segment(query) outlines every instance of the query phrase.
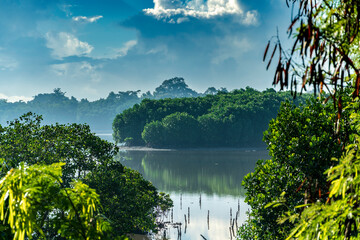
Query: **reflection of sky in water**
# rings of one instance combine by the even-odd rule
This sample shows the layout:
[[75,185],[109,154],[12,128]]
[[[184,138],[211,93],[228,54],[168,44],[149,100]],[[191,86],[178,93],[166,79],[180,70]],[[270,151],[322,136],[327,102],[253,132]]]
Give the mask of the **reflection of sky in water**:
[[[236,218],[237,207],[240,202],[240,214],[237,222],[239,227],[245,220],[248,207],[244,202],[244,190],[241,184],[243,177],[254,169],[257,159],[268,159],[267,151],[221,150],[212,150],[198,150],[158,151],[128,151],[120,153],[120,159],[123,164],[140,172],[145,179],[149,180],[161,191],[168,192],[174,203],[173,214],[173,221],[182,223],[182,231],[181,240],[204,240],[200,235],[201,233],[207,240],[223,240],[230,239],[230,207],[232,210],[232,217]],[[170,227],[167,231],[167,235],[172,240],[178,239],[178,230]],[[188,207],[190,207],[190,221],[185,232],[185,220],[184,215],[188,216]],[[207,216],[208,210],[210,211],[209,218],[209,231],[207,224]],[[171,221],[171,213],[168,217],[165,221]],[[200,192],[201,194],[201,209],[199,202]],[[180,196],[182,196],[182,204],[180,204]],[[236,232],[236,224],[234,229]]]
[[[245,212],[248,210],[248,206],[243,202],[244,198],[237,198],[230,196],[217,196],[201,195],[201,209],[199,202],[200,194],[182,194],[182,204],[179,203],[181,194],[175,193],[170,194],[174,202],[173,217],[173,221],[182,223],[181,231],[182,230],[181,240],[204,240],[200,235],[201,233],[206,239],[217,240],[221,240],[230,239],[230,207],[232,210],[232,217],[235,218],[238,207],[238,203],[240,200],[240,214],[238,220],[238,225],[244,222],[246,218]],[[177,229],[170,228],[167,232],[171,239],[178,239],[178,233]],[[188,219],[188,208],[190,208],[190,223],[187,224],[186,233],[184,232],[185,228],[185,214]],[[209,230],[208,228],[207,219],[208,209],[209,211]],[[167,220],[171,220],[170,213]],[[234,225],[234,229],[236,232],[236,228]]]

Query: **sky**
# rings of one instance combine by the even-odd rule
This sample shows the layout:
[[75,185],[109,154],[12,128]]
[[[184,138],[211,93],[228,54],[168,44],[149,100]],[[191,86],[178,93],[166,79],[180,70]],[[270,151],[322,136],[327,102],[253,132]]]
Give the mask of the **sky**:
[[286,30],[290,22],[290,9],[286,7],[285,0],[74,0],[0,0],[0,97],[9,101],[28,100],[40,93],[52,92],[54,88],[59,88],[69,96],[74,96],[79,100],[83,98],[94,100],[106,97],[110,91],[117,92],[131,90],[152,91],[165,80],[175,77],[183,77],[190,88],[202,93],[209,87],[224,87],[229,90],[243,88],[248,86],[261,90],[271,87],[274,70],[266,71],[266,64],[261,61],[268,40],[279,32],[284,42],[288,41],[286,37]]

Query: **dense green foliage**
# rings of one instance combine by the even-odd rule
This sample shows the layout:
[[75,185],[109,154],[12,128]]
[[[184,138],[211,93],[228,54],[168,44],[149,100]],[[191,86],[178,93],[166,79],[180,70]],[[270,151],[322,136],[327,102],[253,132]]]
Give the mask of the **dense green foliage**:
[[319,202],[314,203],[306,207],[302,213],[299,220],[299,215],[289,215],[281,221],[289,220],[293,222],[298,220],[298,223],[289,236],[288,239],[295,237],[298,239],[359,239],[360,235],[358,227],[360,222],[359,202],[360,186],[360,179],[357,172],[360,168],[360,151],[359,147],[360,141],[360,116],[357,112],[360,106],[358,101],[349,109],[352,113],[351,118],[351,124],[354,129],[354,133],[350,135],[350,142],[340,159],[333,159],[337,165],[331,168],[326,171],[328,181],[331,182],[329,197],[327,203]]
[[100,165],[106,165],[110,163],[117,150],[112,144],[101,139],[91,132],[89,126],[80,124],[74,124],[66,125],[62,124],[48,125],[40,125],[43,117],[28,113],[10,122],[8,126],[0,128],[0,149],[1,155],[6,161],[8,168],[16,168],[20,162],[25,162],[30,165],[33,164],[50,164],[58,162],[63,162],[67,164],[63,167],[63,181],[66,186],[74,179],[82,179],[90,171],[94,170]]
[[[300,84],[301,91],[311,86],[315,92],[323,93],[325,88],[333,102],[327,112],[332,116],[328,120],[317,113],[309,122],[298,119],[284,119],[278,122],[276,128],[283,131],[266,134],[282,140],[289,139],[285,136],[292,132],[293,124],[287,129],[279,127],[285,124],[293,123],[302,127],[305,138],[295,137],[295,141],[287,141],[283,148],[273,147],[272,140],[268,144],[273,158],[264,163],[259,163],[254,174],[250,174],[245,181],[246,185],[256,190],[250,190],[247,200],[252,206],[252,216],[239,232],[240,238],[247,239],[360,239],[359,224],[359,188],[360,184],[358,176],[359,162],[359,150],[360,118],[359,114],[360,72],[359,52],[360,32],[360,0],[331,0],[319,1],[296,0],[285,2],[292,5],[292,18],[288,28],[289,36],[294,38],[292,51],[283,51],[278,37],[271,55],[267,55],[271,41],[265,49],[264,59],[269,56],[268,68],[277,49],[279,58],[273,84],[279,84],[282,89],[290,83],[293,91]],[[273,231],[268,236],[259,230],[265,224]],[[271,212],[274,219],[271,226],[267,223],[269,219],[264,217],[266,211]],[[265,186],[286,178],[286,184],[277,183],[274,188]],[[309,110],[316,112],[318,108],[312,105],[308,105]],[[321,124],[325,124],[322,129],[323,135],[318,135]],[[328,106],[324,103],[324,110]],[[275,153],[272,149],[278,149]],[[320,124],[316,119],[320,119]]]
[[89,101],[85,99],[78,100],[73,97],[66,97],[64,92],[59,89],[54,89],[54,93],[42,93],[35,96],[34,99],[28,102],[18,102],[12,103],[0,98],[0,124],[5,125],[8,120],[13,119],[27,112],[34,112],[43,116],[45,120],[44,124],[67,123],[85,123],[89,125],[93,131],[99,132],[104,131],[111,131],[111,125],[116,115],[117,114],[130,107],[144,99],[157,99],[166,98],[189,97],[195,97],[210,94],[215,94],[219,91],[227,91],[223,89],[218,90],[212,87],[205,91],[205,93],[199,93],[189,88],[183,78],[176,77],[165,81],[152,93],[148,92],[141,94],[140,90],[134,91],[120,91],[116,93],[110,92],[108,96],[95,101]]
[[[18,169],[13,169],[6,174],[2,179],[0,185],[0,207],[1,219],[8,224],[1,226],[2,230],[1,239],[10,239],[11,235],[7,229],[11,229],[13,233],[13,240],[17,239],[22,240],[30,238],[41,239],[51,238],[82,239],[108,239],[102,232],[111,230],[109,224],[102,216],[97,214],[100,203],[99,198],[95,191],[79,181],[73,182],[70,188],[66,188],[62,186],[61,173],[61,167],[64,163],[60,163],[49,165],[39,165],[35,164],[30,166],[21,163]],[[53,233],[49,236],[49,232]]]
[[[8,170],[16,168],[22,161],[27,165],[41,164],[40,166],[54,164],[58,162],[66,163],[63,167],[61,179],[61,189],[76,187],[72,182],[80,180],[89,185],[98,193],[103,195],[98,197],[102,206],[98,211],[108,218],[114,233],[118,235],[130,232],[142,232],[155,230],[155,220],[159,213],[158,208],[165,209],[173,204],[167,195],[159,193],[151,183],[145,180],[137,172],[125,168],[113,159],[118,150],[116,146],[99,138],[90,132],[89,126],[76,124],[66,125],[59,124],[53,125],[41,125],[41,117],[33,114],[29,113],[13,121],[8,126],[0,128],[0,149],[1,155],[4,159],[4,166],[0,173],[3,178]],[[42,231],[48,239],[55,234],[52,223],[54,215],[54,211],[58,211],[62,217],[66,209],[53,207],[58,210],[42,211],[36,207],[36,213],[43,222],[34,230],[36,235],[42,235]],[[48,189],[44,189],[46,195]],[[118,211],[113,210],[118,207]],[[129,217],[134,214],[134,218]],[[138,195],[134,195],[135,191]]]
[[[208,95],[204,97],[154,100],[145,99],[140,103],[122,113],[117,115],[113,123],[114,139],[118,142],[122,142],[126,141],[130,144],[137,145],[147,145],[153,147],[191,147],[216,146],[237,147],[262,146],[262,133],[267,127],[269,120],[275,117],[281,102],[292,99],[290,93],[278,93],[271,89],[261,92],[248,87],[248,88],[233,91],[229,93],[221,92],[215,95]],[[296,99],[296,103],[304,101],[304,97]]]
[[85,181],[90,187],[94,188],[99,195],[103,207],[101,212],[111,220],[114,232],[118,234],[129,233],[143,233],[156,229],[156,219],[173,204],[168,195],[158,192],[151,182],[144,179],[140,173],[129,168],[122,166],[120,162],[114,161],[108,167],[101,166],[95,171],[88,174]]
[[[239,236],[243,239],[285,239],[294,224],[290,222],[280,225],[276,222],[282,215],[300,212],[294,208],[300,204],[326,200],[328,187],[324,171],[335,164],[330,158],[341,156],[341,147],[338,143],[338,139],[333,133],[335,114],[331,105],[324,105],[319,101],[313,100],[304,105],[297,107],[289,103],[283,103],[277,117],[270,122],[268,131],[264,133],[264,140],[267,144],[271,159],[258,162],[254,172],[246,176],[243,183],[247,191],[246,201],[251,207],[250,219],[240,229]],[[278,200],[280,196],[286,199],[287,205],[267,209],[266,205]]]

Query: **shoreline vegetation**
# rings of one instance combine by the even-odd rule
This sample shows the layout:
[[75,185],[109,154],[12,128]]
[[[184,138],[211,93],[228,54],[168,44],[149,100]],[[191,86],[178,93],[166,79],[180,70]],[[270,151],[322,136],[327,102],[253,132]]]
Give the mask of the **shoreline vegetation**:
[[267,147],[253,147],[255,148],[247,147],[200,147],[188,148],[190,147],[184,148],[155,148],[143,146],[119,146],[119,151],[208,151],[206,152],[213,151],[227,151],[252,152],[263,151],[267,151]]
[[39,93],[31,100],[27,102],[22,101],[16,102],[8,102],[4,99],[0,99],[0,124],[5,126],[8,121],[16,118],[27,112],[32,112],[43,116],[44,120],[43,124],[68,123],[88,124],[91,128],[93,132],[112,132],[112,123],[116,115],[138,103],[145,99],[181,98],[186,97],[196,97],[209,95],[213,95],[219,92],[228,92],[225,88],[218,89],[210,87],[202,93],[191,89],[185,82],[183,78],[179,77],[175,77],[170,79],[166,80],[152,92],[148,91],[143,93],[139,90],[134,91],[130,90],[126,91],[110,92],[107,97],[92,101],[85,98],[79,100],[74,97],[69,97],[65,96],[66,92],[62,92],[60,88],[55,88],[52,93]]
[[276,117],[281,102],[288,101],[298,105],[305,102],[312,95],[306,94],[300,96],[294,100],[290,92],[277,92],[271,88],[264,91],[259,91],[248,87],[245,89],[241,89],[230,92],[219,92],[214,95],[208,95],[204,97],[181,98],[169,99],[171,98],[157,100],[145,99],[139,104],[135,104],[132,108],[127,109],[116,116],[113,122],[113,137],[116,143],[125,142],[127,146],[143,146],[160,149],[185,148],[191,148],[195,146],[197,148],[220,148],[224,147],[237,148],[267,147],[262,141],[263,133],[267,128],[269,121]]

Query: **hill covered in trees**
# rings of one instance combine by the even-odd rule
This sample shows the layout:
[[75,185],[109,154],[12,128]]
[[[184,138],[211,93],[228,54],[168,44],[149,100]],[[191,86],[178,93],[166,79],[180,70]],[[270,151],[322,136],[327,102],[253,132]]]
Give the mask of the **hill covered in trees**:
[[[269,121],[276,116],[281,103],[286,100],[293,101],[290,92],[277,92],[271,88],[261,92],[248,87],[245,89],[235,90],[231,92],[220,92],[215,95],[209,95],[202,97],[167,99],[155,100],[145,99],[139,104],[135,104],[132,108],[128,109],[117,115],[113,123],[114,138],[116,142],[126,142],[130,145],[144,145],[163,148],[172,147],[236,147],[263,146],[262,137],[264,132],[267,128]],[[296,98],[295,103],[304,102],[305,96]]]
[[111,131],[111,125],[116,115],[124,110],[145,99],[177,98],[182,97],[194,97],[203,96],[209,94],[215,94],[219,91],[227,91],[223,88],[218,90],[213,87],[208,88],[204,93],[199,93],[189,88],[183,78],[175,77],[164,82],[152,92],[141,93],[140,90],[134,91],[128,91],[110,92],[108,96],[95,101],[89,101],[85,99],[78,100],[74,97],[68,97],[59,88],[54,89],[53,93],[42,93],[35,96],[34,99],[28,102],[8,102],[4,99],[0,99],[0,124],[4,126],[9,119],[14,119],[25,113],[30,111],[42,115],[45,119],[44,124],[65,123],[88,123],[93,131]]

